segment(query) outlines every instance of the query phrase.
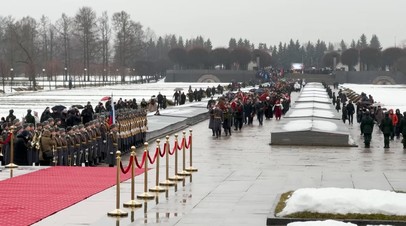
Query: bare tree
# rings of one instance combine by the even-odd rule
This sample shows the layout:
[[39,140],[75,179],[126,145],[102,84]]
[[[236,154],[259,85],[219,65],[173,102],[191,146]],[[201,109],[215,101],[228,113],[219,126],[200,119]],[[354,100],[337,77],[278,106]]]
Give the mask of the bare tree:
[[109,49],[111,34],[111,29],[109,24],[109,20],[107,12],[105,11],[99,19],[99,24],[101,40],[101,49],[102,53],[101,54],[102,58],[103,76],[103,81],[104,83],[107,79],[107,71],[109,67],[110,49]]
[[141,52],[144,47],[144,33],[141,24],[135,22],[131,19],[129,14],[124,11],[113,13],[112,24],[113,22],[113,28],[116,32],[115,47],[115,57],[114,57],[116,65],[119,67],[122,82],[125,80],[124,73],[130,66],[134,64],[141,54]]
[[[24,71],[25,73],[33,83],[33,90],[36,90],[36,68],[37,64],[36,59],[38,59],[38,46],[36,45],[38,33],[37,28],[37,24],[36,20],[30,17],[24,17],[19,21],[14,24],[10,22],[8,25],[10,32],[10,37],[12,42],[15,42],[15,44],[18,48],[15,63],[22,63],[24,67]],[[14,61],[11,61],[13,66]]]
[[95,11],[89,7],[83,7],[79,9],[79,10],[74,19],[75,23],[76,30],[76,34],[79,38],[80,43],[82,48],[83,65],[84,73],[85,80],[87,75],[87,81],[90,81],[90,62],[94,60],[94,54],[96,45],[97,33],[97,20]]
[[71,36],[72,28],[72,18],[68,17],[67,15],[63,13],[61,17],[56,23],[56,30],[58,31],[59,37],[61,41],[62,50],[62,54],[61,58],[63,59],[64,69],[64,73],[65,79],[64,77],[65,82],[67,80],[68,72],[71,69],[70,64],[70,55],[71,57],[70,50],[71,50],[70,45]]
[[131,36],[130,38],[132,27],[132,22],[129,14],[124,11],[113,13],[112,24],[113,22],[113,28],[116,32],[115,47],[115,61],[116,65],[118,65],[121,76],[121,81],[124,81],[124,72],[128,65],[128,58]]

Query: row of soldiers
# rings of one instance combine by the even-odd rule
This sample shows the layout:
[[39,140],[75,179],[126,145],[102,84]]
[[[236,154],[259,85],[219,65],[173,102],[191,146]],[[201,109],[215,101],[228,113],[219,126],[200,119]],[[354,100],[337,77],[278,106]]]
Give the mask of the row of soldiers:
[[[115,163],[115,152],[119,150],[125,153],[130,151],[131,146],[140,146],[145,142],[147,127],[147,118],[145,112],[131,109],[124,109],[117,112],[116,121],[113,125],[109,117],[101,116],[85,124],[65,128],[61,128],[51,120],[38,124],[36,128],[29,124],[25,124],[21,130],[15,130],[11,127],[4,131],[0,139],[4,142],[7,138],[10,131],[14,131],[14,162],[18,165],[30,165],[34,164],[47,165],[76,166],[91,166],[105,163],[113,167]],[[10,154],[11,144],[9,142],[2,145],[2,151],[4,163],[7,164],[10,160]]]

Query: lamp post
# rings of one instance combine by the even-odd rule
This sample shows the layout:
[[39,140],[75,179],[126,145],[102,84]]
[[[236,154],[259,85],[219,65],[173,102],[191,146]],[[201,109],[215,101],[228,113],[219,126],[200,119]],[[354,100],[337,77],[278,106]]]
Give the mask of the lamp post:
[[133,79],[132,77],[133,82],[135,79],[136,81],[135,76],[135,68],[133,68],[132,71],[133,71],[132,75]]
[[119,69],[116,69],[115,83],[116,85],[117,83],[117,77],[119,73]]
[[42,72],[42,76],[43,80],[42,78],[43,82],[42,84],[43,90],[44,88],[45,84],[44,86],[45,80],[45,70],[43,67]]
[[103,85],[105,85],[105,82],[107,78],[106,70],[104,67],[103,72]]
[[83,82],[84,80],[84,85],[86,88],[86,78],[87,72],[87,68],[84,68],[84,77]]
[[67,72],[67,67],[64,67],[64,78],[63,81],[64,79],[63,85],[65,89],[65,83],[68,79]]
[[[49,90],[51,90],[51,85],[52,75],[51,76],[47,76],[48,78],[47,77],[49,84]],[[52,72],[51,71],[51,73],[52,73]]]
[[3,89],[3,93],[5,93],[5,76],[3,73],[2,77]]
[[14,77],[13,73],[14,69],[12,67],[10,70],[11,84],[10,82],[11,89],[11,93],[12,91],[13,81]]

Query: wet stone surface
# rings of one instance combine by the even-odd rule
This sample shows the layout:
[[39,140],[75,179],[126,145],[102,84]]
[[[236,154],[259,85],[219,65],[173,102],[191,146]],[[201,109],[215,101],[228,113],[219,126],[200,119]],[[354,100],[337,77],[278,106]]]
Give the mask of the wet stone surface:
[[[158,194],[158,199],[143,203],[143,207],[133,210],[121,208],[129,213],[128,217],[122,218],[118,221],[114,218],[107,217],[107,213],[115,208],[115,189],[110,188],[35,224],[37,226],[66,225],[92,225],[97,226],[126,225],[172,225],[181,226],[220,225],[247,226],[266,225],[267,217],[274,212],[273,208],[277,195],[292,190],[308,187],[329,187],[375,189],[406,191],[406,155],[399,138],[392,141],[389,150],[383,149],[383,135],[375,128],[370,149],[364,149],[358,124],[347,125],[353,140],[360,146],[356,147],[269,146],[271,130],[280,122],[273,120],[264,120],[264,126],[259,126],[256,120],[252,126],[244,126],[242,131],[233,131],[231,136],[215,138],[208,128],[208,120],[190,127],[193,131],[193,166],[200,171],[193,174],[192,183],[188,177],[184,183],[179,182],[176,187],[169,188],[167,193]],[[130,200],[130,182],[122,183],[121,203]],[[155,167],[148,172],[148,188],[155,186]],[[143,176],[137,176],[136,181],[136,195],[143,192]],[[164,161],[161,161],[160,181],[164,180],[165,174]],[[171,177],[174,173],[174,160],[171,156],[169,171]],[[182,166],[182,155],[180,151],[178,166],[180,170]],[[170,144],[173,145],[173,134],[171,134]],[[141,148],[136,154],[141,155]],[[187,157],[187,167],[189,162]]]

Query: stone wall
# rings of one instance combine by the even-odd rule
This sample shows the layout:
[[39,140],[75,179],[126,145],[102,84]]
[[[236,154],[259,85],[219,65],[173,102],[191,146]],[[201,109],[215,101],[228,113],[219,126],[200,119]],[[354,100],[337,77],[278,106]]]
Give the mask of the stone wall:
[[165,82],[208,82],[217,83],[221,82],[228,83],[233,81],[237,82],[248,81],[255,79],[255,71],[250,71],[228,70],[167,70]]
[[[323,74],[285,74],[286,79],[304,79],[308,82],[324,82],[331,85],[335,82],[341,83],[370,84],[406,84],[406,75],[400,72],[378,71],[336,71],[335,75]],[[249,81],[255,79],[255,71],[223,70],[168,70],[166,73],[166,82],[208,82],[217,83],[221,82],[228,83],[233,81],[238,82]]]

